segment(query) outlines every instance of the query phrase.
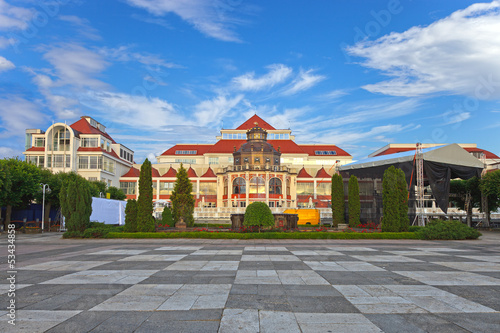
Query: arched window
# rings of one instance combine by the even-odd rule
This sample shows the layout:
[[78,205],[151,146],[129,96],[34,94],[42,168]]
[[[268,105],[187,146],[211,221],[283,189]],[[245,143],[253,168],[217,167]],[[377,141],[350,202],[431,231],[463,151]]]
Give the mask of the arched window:
[[269,184],[269,194],[282,194],[282,183],[280,179],[278,178],[271,178]]
[[241,177],[239,177],[233,180],[233,194],[245,194],[246,192],[246,184],[245,180]]
[[225,179],[224,182],[224,195],[228,195],[228,179]]
[[256,194],[265,194],[265,181],[262,177],[258,176],[257,177],[253,177],[250,181],[250,186],[249,193]]
[[286,179],[286,194],[289,195],[290,195],[291,191],[290,193],[290,180],[288,179]]

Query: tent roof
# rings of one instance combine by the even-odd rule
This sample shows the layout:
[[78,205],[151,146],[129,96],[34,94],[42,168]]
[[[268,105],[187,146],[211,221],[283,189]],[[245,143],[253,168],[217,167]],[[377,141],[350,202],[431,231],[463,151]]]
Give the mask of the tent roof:
[[[423,159],[426,161],[477,168],[482,168],[484,167],[483,163],[457,144],[452,144],[444,146],[440,146],[422,149]],[[412,161],[415,155],[415,150],[387,155],[383,155],[365,159],[341,166],[339,171],[344,171],[358,169],[374,167]]]

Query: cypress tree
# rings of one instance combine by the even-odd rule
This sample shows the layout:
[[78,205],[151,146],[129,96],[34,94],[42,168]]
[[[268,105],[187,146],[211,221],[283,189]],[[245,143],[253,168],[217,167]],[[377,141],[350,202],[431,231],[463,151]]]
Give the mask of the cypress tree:
[[164,209],[162,213],[162,218],[161,223],[164,225],[168,225],[169,227],[173,227],[175,223],[174,222],[171,211],[169,207],[164,207]]
[[139,182],[139,196],[137,202],[137,232],[155,232],[155,223],[153,215],[153,200],[152,177],[152,169],[150,161],[146,159],[141,167]]
[[390,166],[384,173],[383,178],[383,207],[382,230],[384,232],[398,232],[400,228],[400,202],[401,196],[398,189],[398,178],[396,169],[394,166]]
[[397,177],[397,192],[399,195],[399,231],[405,232],[408,231],[409,226],[408,207],[408,192],[407,185],[404,172],[400,168],[396,169]]
[[66,220],[66,226],[68,231],[73,232],[78,232],[83,233],[90,223],[90,216],[92,212],[92,198],[88,181],[79,176],[69,178],[62,186],[60,194],[60,200],[62,212]]
[[194,211],[194,205],[195,201],[192,194],[192,184],[189,179],[186,170],[181,163],[181,165],[176,176],[176,181],[170,198],[172,202],[172,215],[175,223],[179,222],[180,218],[182,217],[187,226],[192,226],[194,223],[193,213]]
[[127,232],[137,232],[137,201],[134,199],[129,199],[127,202],[125,210],[125,224],[124,231]]
[[332,189],[331,194],[332,212],[333,226],[337,227],[339,224],[343,224],[345,221],[344,217],[345,213],[345,202],[343,181],[342,176],[338,174],[334,174],[332,177]]
[[360,206],[359,185],[358,180],[356,176],[352,175],[351,176],[348,183],[348,203],[349,225],[351,228],[356,227],[360,222]]

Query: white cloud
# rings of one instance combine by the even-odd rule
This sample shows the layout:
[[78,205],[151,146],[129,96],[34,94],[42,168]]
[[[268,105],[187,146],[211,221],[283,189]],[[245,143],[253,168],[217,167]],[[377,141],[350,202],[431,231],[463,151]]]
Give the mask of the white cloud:
[[197,124],[203,126],[210,124],[217,123],[221,121],[227,113],[237,106],[243,98],[243,95],[238,95],[234,97],[229,99],[224,96],[219,95],[215,98],[208,100],[203,101],[195,106],[195,116],[198,120]]
[[179,65],[171,62],[166,61],[157,55],[140,53],[131,51],[132,46],[121,46],[116,48],[101,48],[99,51],[100,54],[107,58],[123,62],[136,61],[144,65],[149,66],[153,66],[169,68],[183,68]]
[[219,0],[215,1],[197,0],[126,0],[130,5],[141,8],[146,10],[155,16],[162,16],[170,13],[174,13],[193,26],[197,30],[210,37],[224,41],[239,42],[239,38],[233,30],[236,25],[240,25],[244,22],[234,15],[249,8],[243,3],[233,4],[232,2]]
[[3,146],[5,147],[0,147],[0,159],[8,158],[12,158],[20,156],[22,156],[22,152],[18,150],[14,149],[10,147],[7,147]]
[[16,7],[9,4],[3,0],[0,0],[0,30],[4,30],[17,29],[22,30],[26,29],[28,25],[28,21],[33,17],[33,10],[20,7]]
[[39,107],[34,103],[16,95],[9,95],[0,98],[0,138],[4,139],[14,137],[24,137],[26,128],[38,128],[39,124],[44,121],[45,116],[39,111]]
[[192,123],[177,113],[173,105],[159,98],[129,95],[121,93],[98,91],[91,91],[86,94],[81,96],[80,102],[85,105],[96,110],[100,111],[100,116],[108,121],[127,125],[136,129],[151,130],[157,130],[168,125],[185,124]]
[[15,40],[11,38],[7,38],[0,36],[0,49],[3,49],[10,45],[11,45],[15,44]]
[[346,49],[351,55],[367,58],[361,65],[378,70],[394,79],[364,86],[365,89],[371,92],[397,96],[417,96],[436,93],[461,94],[473,96],[479,99],[488,99],[500,96],[500,56],[500,8],[500,1],[496,0],[490,3],[480,3],[474,4],[463,10],[456,11],[449,16],[424,27],[416,26],[402,33],[392,33],[373,41],[362,41]]
[[232,81],[236,88],[240,90],[249,91],[247,90],[256,91],[263,89],[272,87],[286,80],[292,73],[292,69],[282,64],[274,64],[266,67],[270,70],[267,74],[255,79],[255,73],[253,72],[247,73],[241,76],[235,77]]
[[312,74],[313,70],[311,69],[306,71],[301,70],[297,78],[291,83],[290,87],[286,89],[283,93],[285,95],[292,95],[305,90],[309,89],[318,83],[327,78],[322,75],[316,75]]
[[472,116],[470,112],[460,112],[448,111],[441,115],[441,117],[444,121],[444,124],[441,125],[449,125],[459,123],[468,119]]
[[15,68],[15,66],[12,62],[1,56],[0,57],[0,72],[7,71]]
[[60,20],[71,23],[72,24],[76,27],[78,28],[78,32],[83,36],[89,39],[94,40],[100,40],[101,38],[97,29],[93,28],[88,20],[77,16],[71,15],[60,15],[59,18]]
[[321,96],[322,99],[332,100],[336,100],[348,94],[345,90],[339,89],[335,89],[337,90],[334,90]]

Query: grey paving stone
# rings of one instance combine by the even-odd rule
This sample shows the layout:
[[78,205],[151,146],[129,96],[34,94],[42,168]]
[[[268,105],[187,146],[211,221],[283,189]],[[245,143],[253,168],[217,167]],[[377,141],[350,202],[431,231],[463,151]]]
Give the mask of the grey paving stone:
[[293,312],[310,313],[359,313],[359,310],[351,303],[342,296],[290,296],[290,294],[287,298]]
[[101,323],[116,314],[112,312],[90,312],[86,311],[80,313],[61,323],[48,330],[47,333],[80,333],[89,332]]
[[303,333],[330,332],[343,332],[347,333],[356,332],[370,332],[368,333],[382,332],[380,329],[361,314],[351,314],[329,313],[295,313],[295,316]]
[[170,265],[174,263],[173,261],[163,261],[165,262],[157,261],[117,261],[106,264],[92,268],[91,270],[147,270],[151,269],[156,270],[162,270],[166,268]]
[[124,333],[131,332],[135,332],[138,327],[146,320],[152,315],[152,312],[136,311],[134,312],[129,312],[125,313],[121,312],[115,313],[107,319],[95,327],[91,332],[94,333],[103,332],[101,333],[116,332]]
[[[342,296],[342,294],[338,291],[329,285],[282,285],[284,292],[289,296],[297,296],[299,297],[304,296],[308,296],[312,297],[317,296]],[[265,285],[261,285],[263,286],[258,287],[265,287]]]
[[409,332],[413,333],[436,332],[447,332],[451,333],[470,332],[447,320],[435,315],[429,314],[365,314],[366,319],[367,318],[385,332],[388,333],[394,333]]
[[259,322],[259,315],[258,310],[252,309],[224,309],[223,316],[221,321],[218,333],[230,333],[234,332],[249,333],[260,333]]
[[230,295],[257,295],[258,293],[259,288],[258,290],[259,285],[255,284],[233,284],[233,285],[230,291]]
[[227,300],[225,308],[242,309],[255,309],[262,310],[285,311],[291,311],[291,307],[286,297],[280,296],[256,295],[232,295],[230,294]]
[[466,299],[496,310],[496,311],[500,311],[500,286],[438,286],[439,289],[443,290]]
[[108,299],[110,297],[107,295],[89,295],[67,294],[61,294],[51,297],[47,298],[39,302],[34,303],[23,308],[25,310],[87,310]]
[[260,327],[262,333],[270,332],[271,333],[299,333],[301,332],[295,317],[293,313],[288,312],[274,311],[260,311],[259,315]]
[[371,264],[375,266],[379,267],[388,271],[438,271],[436,270],[443,271],[456,271],[456,269],[432,263],[427,262],[409,263],[378,263],[372,262]]
[[219,321],[174,321],[162,322],[157,320],[153,313],[153,315],[150,318],[143,322],[134,332],[139,333],[153,332],[174,333],[214,333],[218,332],[219,326]]
[[260,262],[258,261],[240,261],[238,269],[241,270],[271,270],[275,269],[274,263],[269,261]]
[[312,270],[311,267],[310,267],[301,261],[297,262],[292,261],[291,263],[290,261],[284,262],[275,261],[273,262],[272,262],[274,271],[275,270]]
[[16,276],[16,283],[23,284],[36,284],[40,283],[64,276],[72,272],[64,271],[34,271],[25,270],[17,272],[19,273]]
[[359,275],[368,278],[372,283],[370,284],[394,285],[417,285],[422,284],[422,282],[411,277],[406,276],[393,272],[358,272]]
[[[44,332],[81,312],[79,311],[59,311],[37,310],[18,310],[16,313],[16,319],[15,332],[22,332],[31,333]],[[12,329],[12,325],[8,323],[8,319],[6,315],[3,315],[0,319],[0,332],[10,332]]]
[[472,332],[497,333],[499,332],[500,322],[500,313],[495,313],[487,314],[478,313],[474,314],[467,314],[466,316],[458,314],[439,314],[438,316],[444,320],[455,323],[455,325],[459,326],[463,328]]

